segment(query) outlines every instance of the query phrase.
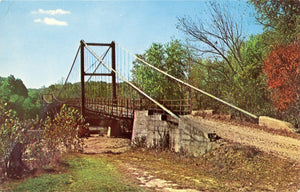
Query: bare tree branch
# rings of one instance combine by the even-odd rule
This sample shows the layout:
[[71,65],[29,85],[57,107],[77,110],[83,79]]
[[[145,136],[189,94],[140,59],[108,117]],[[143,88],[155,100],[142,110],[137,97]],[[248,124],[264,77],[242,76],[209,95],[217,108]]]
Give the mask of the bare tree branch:
[[[215,3],[210,3],[211,9],[210,13],[211,21],[209,22],[204,22],[200,20],[196,22],[189,17],[179,18],[178,28],[187,34],[190,41],[196,42],[200,42],[204,48],[195,49],[203,54],[212,54],[225,60],[225,61],[233,73],[237,73],[237,70],[244,70],[243,67],[244,65],[240,50],[243,44],[244,38],[242,32],[242,26],[236,22],[234,20],[225,10],[225,9]],[[228,57],[228,53],[232,56],[238,65],[236,68]]]

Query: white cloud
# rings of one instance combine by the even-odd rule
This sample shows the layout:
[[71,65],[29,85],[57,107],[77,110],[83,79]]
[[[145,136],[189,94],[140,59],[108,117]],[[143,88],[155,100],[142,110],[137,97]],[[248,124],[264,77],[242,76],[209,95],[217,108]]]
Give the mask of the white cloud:
[[62,15],[67,14],[71,14],[71,13],[70,11],[66,11],[61,9],[51,10],[38,9],[38,11],[33,11],[30,13],[35,14],[43,14],[54,15],[58,15],[58,14]]
[[33,21],[38,23],[43,21],[40,19],[36,19]]
[[68,23],[64,21],[60,21],[54,18],[45,17],[42,21],[42,19],[35,19],[34,22],[39,23],[43,23],[47,25],[51,25],[62,26],[67,26],[68,24]]

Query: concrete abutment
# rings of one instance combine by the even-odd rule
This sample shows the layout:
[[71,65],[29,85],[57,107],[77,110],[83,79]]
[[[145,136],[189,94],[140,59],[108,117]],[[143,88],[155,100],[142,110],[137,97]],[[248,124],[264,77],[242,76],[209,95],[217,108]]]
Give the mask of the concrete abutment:
[[141,146],[149,148],[168,148],[176,152],[182,152],[194,156],[198,156],[202,155],[211,150],[219,146],[215,141],[217,137],[215,133],[211,132],[207,126],[198,122],[193,121],[189,116],[182,116],[179,120],[167,118],[161,115],[156,114],[152,115],[148,115],[148,111],[135,111],[132,138],[132,145]]

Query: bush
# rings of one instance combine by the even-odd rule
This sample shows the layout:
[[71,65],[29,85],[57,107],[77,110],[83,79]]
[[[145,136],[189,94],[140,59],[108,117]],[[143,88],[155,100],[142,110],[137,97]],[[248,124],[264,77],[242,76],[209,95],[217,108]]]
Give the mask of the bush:
[[1,140],[0,141],[0,166],[2,171],[2,175],[0,175],[2,178],[6,175],[9,177],[21,177],[24,172],[28,168],[22,161],[22,155],[25,149],[26,149],[26,145],[35,141],[35,137],[28,135],[28,131],[33,128],[34,123],[35,125],[35,120],[29,121],[30,120],[21,122],[17,116],[15,111],[9,108],[7,103],[0,102],[0,136]]
[[69,108],[63,105],[59,113],[55,115],[53,119],[47,117],[44,123],[44,138],[47,143],[48,147],[52,150],[57,151],[62,144],[66,151],[81,151],[83,147],[83,138],[79,137],[78,133],[88,129],[87,124],[84,124],[84,120],[83,116],[79,114],[78,110],[71,108]]
[[[87,129],[87,124],[84,123],[84,119],[77,110],[63,106],[58,114],[56,114],[54,118],[47,117],[45,121],[33,120],[20,122],[14,111],[8,108],[8,104],[0,102],[0,138],[1,136],[0,145],[0,172],[2,169],[2,178],[6,176],[11,177],[22,177],[24,173],[30,169],[39,168],[49,164],[49,163],[58,161],[63,151],[75,151],[77,152],[82,150],[84,144],[83,139],[78,135],[79,131],[84,133]],[[30,132],[31,129],[41,127],[45,130],[35,130]],[[22,163],[25,158],[26,160],[26,164]]]

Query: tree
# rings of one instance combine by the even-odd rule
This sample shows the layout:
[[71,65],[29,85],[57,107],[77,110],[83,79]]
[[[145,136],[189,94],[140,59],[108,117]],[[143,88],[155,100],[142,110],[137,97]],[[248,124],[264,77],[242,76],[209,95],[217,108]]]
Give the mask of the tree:
[[294,40],[299,39],[300,27],[300,4],[299,0],[259,0],[261,1],[253,0],[248,1],[253,4],[257,13],[256,19],[260,23],[265,27],[265,31],[271,32],[271,37],[273,37],[271,43],[274,44],[274,42],[289,43]]
[[[214,56],[220,59],[223,59],[233,74],[237,72],[237,70],[243,70],[244,64],[240,51],[244,38],[242,32],[242,28],[241,24],[238,24],[228,12],[222,11],[226,8],[223,8],[219,5],[215,3],[211,3],[211,12],[210,16],[211,20],[207,22],[200,20],[195,21],[188,17],[180,18],[177,28],[184,32],[189,38],[189,42],[196,42],[201,43],[191,47],[201,55],[207,54],[211,56]],[[238,65],[234,66],[227,56],[228,51],[232,53],[233,59],[237,61]]]
[[20,79],[16,79],[13,75],[8,76],[10,77],[5,78],[1,78],[0,83],[0,100],[1,100],[6,103],[9,107],[15,111],[17,116],[22,120],[25,119],[34,118],[39,114],[40,110],[40,99],[39,94],[37,91],[33,92],[34,91],[28,91],[26,87]]
[[8,76],[10,77],[4,78],[4,79],[0,85],[0,88],[1,96],[5,96],[8,97],[15,94],[24,97],[28,97],[28,91],[26,87],[20,79],[14,79],[16,78],[12,75]]
[[[264,42],[264,35],[255,35],[257,36],[252,36],[246,41],[242,44],[240,51],[241,57],[245,63],[244,70],[239,72],[234,76],[233,83],[237,85],[239,88],[232,87],[231,91],[230,91],[237,105],[245,109],[250,110],[256,114],[261,115],[271,114],[271,103],[267,87],[265,75],[263,71],[263,61],[268,51],[268,48],[266,48]],[[236,61],[237,60],[231,59],[231,53],[229,53],[228,57],[232,62],[234,66]]]
[[[47,117],[45,121],[32,120],[26,121],[20,121],[16,114],[16,112],[9,108],[8,104],[0,100],[0,166],[3,171],[4,177],[5,173],[9,177],[18,178],[22,177],[25,172],[30,170],[23,162],[21,158],[26,149],[28,153],[24,154],[29,158],[33,158],[37,160],[34,164],[43,166],[46,165],[58,157],[57,155],[63,152],[62,144],[67,150],[78,151],[82,150],[84,140],[78,136],[86,136],[88,128],[83,118],[77,110],[63,106],[58,114],[57,113],[53,119]],[[29,133],[29,130],[33,129],[37,126],[40,128],[44,128],[43,134],[35,133]]]
[[[153,43],[151,47],[147,50],[143,53],[145,54],[138,56],[150,64],[162,70],[175,77],[183,80],[186,79],[187,69],[187,56],[188,58],[187,49],[177,40],[172,40],[171,42],[164,44]],[[162,74],[152,69],[141,62],[141,61],[137,60],[134,62],[134,66],[132,70],[133,76],[133,82],[139,86],[144,91],[152,97],[159,99],[168,99],[183,98],[185,93],[182,89],[182,87]]]
[[293,43],[288,45],[281,45],[276,47],[268,56],[264,63],[265,72],[268,78],[268,82],[269,88],[272,92],[272,96],[273,102],[276,107],[282,114],[286,113],[288,115],[293,116],[299,123],[300,115],[299,117],[300,93],[300,55],[299,57],[300,49],[300,43]]
[[[206,91],[214,94],[215,97],[221,97],[227,94],[223,94],[224,90],[228,90],[229,89],[226,78],[229,78],[225,75],[227,74],[224,68],[224,61],[213,60],[207,59],[200,59],[192,63],[190,72],[189,73],[189,83]],[[197,109],[213,109],[217,110],[221,108],[219,104],[215,102],[209,97],[193,90],[193,97],[192,95],[193,103],[193,107]]]
[[[211,20],[207,21],[203,21],[199,19],[195,21],[188,17],[180,18],[178,28],[184,32],[187,36],[192,49],[195,54],[195,58],[198,58],[194,63],[196,70],[201,70],[202,79],[197,86],[239,107],[257,114],[264,113],[269,113],[269,102],[265,88],[266,88],[262,70],[263,58],[266,53],[262,36],[253,36],[246,40],[242,32],[242,27],[225,8],[215,3],[211,3],[211,12],[210,16]],[[193,71],[191,74],[194,79],[197,72]],[[199,58],[199,56],[208,56],[204,59]],[[215,107],[216,105],[207,104],[206,106],[211,106]]]

